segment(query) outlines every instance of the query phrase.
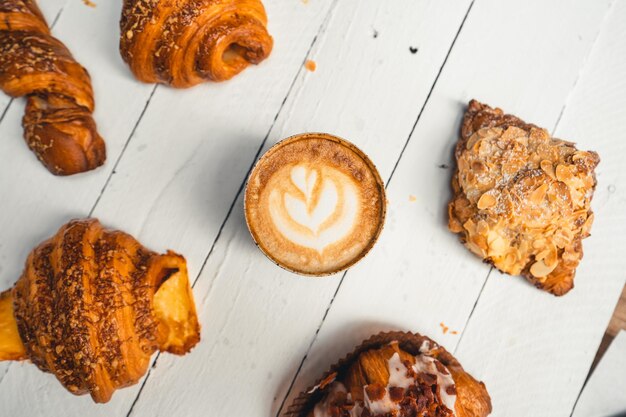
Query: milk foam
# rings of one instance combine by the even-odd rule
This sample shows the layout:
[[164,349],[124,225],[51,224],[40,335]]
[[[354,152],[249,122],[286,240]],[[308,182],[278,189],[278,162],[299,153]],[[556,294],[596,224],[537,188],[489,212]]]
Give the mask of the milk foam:
[[[279,232],[292,243],[315,250],[321,254],[326,247],[343,239],[351,233],[360,211],[359,202],[359,190],[347,175],[329,166],[314,167],[302,165],[296,165],[288,168],[289,172],[275,188],[270,191],[269,200],[269,210],[272,221]],[[289,187],[286,181],[290,182],[294,187]]]

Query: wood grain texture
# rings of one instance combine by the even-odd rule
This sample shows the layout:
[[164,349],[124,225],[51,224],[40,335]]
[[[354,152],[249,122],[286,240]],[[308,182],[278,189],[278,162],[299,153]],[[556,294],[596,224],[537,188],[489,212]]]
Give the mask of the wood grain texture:
[[[257,68],[251,68],[228,83],[203,85],[184,92],[136,83],[118,55],[116,30],[122,2],[100,0],[93,9],[76,0],[41,2],[48,19],[54,14],[52,4],[66,5],[54,31],[92,74],[97,102],[95,115],[109,148],[109,163],[99,171],[69,179],[53,179],[34,159],[21,139],[20,103],[14,102],[0,124],[0,155],[10,155],[0,166],[0,285],[7,288],[19,275],[28,251],[68,219],[93,213],[106,225],[125,230],[155,250],[174,249],[186,255],[192,277],[199,276],[194,290],[203,326],[203,342],[187,357],[160,356],[141,384],[117,392],[111,403],[97,407],[87,397],[72,397],[52,378],[26,363],[0,367],[0,416],[45,416],[276,415],[289,391],[292,395],[313,381],[327,366],[371,333],[395,328],[421,331],[453,350],[468,371],[486,382],[494,400],[495,415],[569,415],[624,282],[622,259],[626,177],[620,161],[625,150],[623,137],[626,60],[624,0],[584,0],[575,8],[568,1],[428,0],[296,1],[264,0],[276,46],[271,57]],[[597,223],[585,245],[586,254],[573,292],[561,302],[528,286],[523,280],[491,273],[446,230],[445,206],[449,198],[450,164],[464,105],[473,96],[550,129],[558,124],[557,134],[600,152],[599,189],[594,204]],[[328,131],[351,140],[370,155],[389,184],[390,211],[385,231],[371,255],[345,275],[321,279],[297,277],[274,266],[255,248],[245,227],[240,192],[246,173],[259,153],[283,137],[305,131]],[[315,73],[302,69],[306,59],[317,62]],[[444,335],[440,323],[450,328]]]
[[626,55],[615,52],[625,49],[626,38],[623,23],[626,13],[626,1],[613,2],[609,9],[602,7],[603,25],[590,55],[581,69],[576,83],[565,104],[555,135],[577,142],[581,147],[596,149],[602,160],[597,172],[599,183],[592,206],[596,215],[591,237],[584,242],[585,256],[578,270],[573,291],[559,299],[538,292],[520,280],[505,279],[497,274],[491,274],[467,327],[457,352],[460,360],[467,362],[487,381],[497,415],[569,416],[571,412],[625,281],[626,259],[622,253],[626,243],[626,213],[623,209],[625,200],[624,183],[626,175],[622,162],[626,144],[616,139],[626,128],[625,95],[617,92],[624,89],[625,81],[619,74],[626,70]]

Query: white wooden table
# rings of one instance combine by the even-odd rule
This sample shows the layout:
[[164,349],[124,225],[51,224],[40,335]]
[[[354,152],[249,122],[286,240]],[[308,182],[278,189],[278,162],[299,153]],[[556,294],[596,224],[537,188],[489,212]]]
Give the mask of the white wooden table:
[[[97,0],[95,9],[78,0],[39,0],[54,30],[92,75],[97,101],[96,120],[108,147],[108,162],[95,172],[68,178],[53,177],[39,164],[24,143],[20,124],[24,102],[0,95],[0,288],[7,288],[18,278],[29,250],[72,217],[97,216],[105,225],[125,230],[155,250],[175,249],[187,256],[202,325],[202,341],[188,356],[155,355],[153,368],[139,384],[117,392],[108,405],[94,405],[88,397],[73,397],[50,375],[27,363],[0,364],[0,416],[273,416],[336,359],[372,333],[390,329],[408,329],[430,335],[452,351],[473,375],[485,381],[492,396],[495,416],[570,416],[626,277],[626,0],[276,0],[264,0],[276,46],[269,60],[230,81],[181,91],[136,82],[118,55],[120,0]],[[499,107],[601,154],[594,208],[597,218],[572,292],[559,299],[533,288],[522,279],[501,275],[470,254],[446,228],[451,158],[464,106],[471,97]],[[305,131],[328,131],[353,141],[373,158],[387,182],[389,213],[385,231],[372,253],[349,272],[321,280],[297,276],[273,266],[253,245],[243,219],[241,193],[246,174],[259,154],[281,138]],[[315,73],[302,67],[307,58],[318,63]],[[451,330],[443,334],[441,322]]]

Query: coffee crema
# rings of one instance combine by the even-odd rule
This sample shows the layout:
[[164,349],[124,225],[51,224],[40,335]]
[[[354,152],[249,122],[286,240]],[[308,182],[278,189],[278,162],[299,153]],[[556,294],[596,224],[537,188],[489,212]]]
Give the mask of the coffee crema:
[[291,271],[308,275],[327,275],[346,269],[364,257],[376,241],[383,227],[386,208],[384,185],[374,165],[365,154],[349,142],[331,135],[318,133],[309,133],[288,138],[272,147],[257,163],[249,177],[245,195],[245,213],[248,227],[258,247],[271,259],[280,266]]

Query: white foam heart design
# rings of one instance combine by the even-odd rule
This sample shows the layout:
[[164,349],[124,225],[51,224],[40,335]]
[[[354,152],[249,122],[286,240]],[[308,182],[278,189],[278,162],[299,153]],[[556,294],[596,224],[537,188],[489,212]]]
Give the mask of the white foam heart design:
[[[352,230],[359,212],[359,192],[350,178],[338,170],[327,166],[319,169],[309,169],[304,166],[298,165],[291,168],[289,175],[290,180],[301,193],[279,192],[276,188],[270,192],[270,214],[273,222],[282,235],[289,240],[298,245],[314,249],[321,253],[325,247],[346,237]],[[333,217],[332,224],[327,222]]]
[[290,217],[295,221],[311,230],[317,236],[320,227],[334,212],[338,202],[338,197],[337,188],[333,182],[327,179],[322,179],[320,198],[315,206],[313,206],[312,198],[318,177],[317,171],[313,170],[307,172],[307,168],[300,166],[295,166],[291,172],[291,179],[294,184],[303,194],[305,198],[304,201],[289,194],[285,194],[285,207]]

